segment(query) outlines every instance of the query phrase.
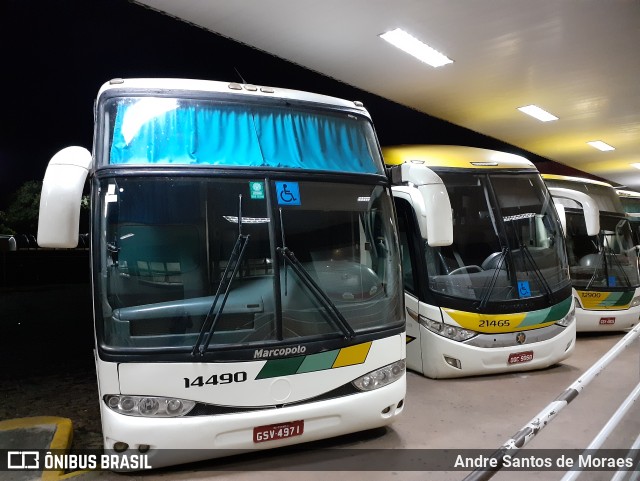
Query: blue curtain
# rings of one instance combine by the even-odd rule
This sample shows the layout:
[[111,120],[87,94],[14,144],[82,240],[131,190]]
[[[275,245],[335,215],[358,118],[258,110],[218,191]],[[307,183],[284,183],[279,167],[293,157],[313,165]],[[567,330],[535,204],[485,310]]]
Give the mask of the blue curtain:
[[193,164],[231,166],[297,168],[308,170],[322,170],[365,173],[382,173],[382,168],[370,123],[347,115],[327,115],[281,108],[255,107],[186,103],[153,116],[131,131],[131,123],[123,130],[127,113],[135,103],[119,104],[115,122],[110,157],[110,164]]

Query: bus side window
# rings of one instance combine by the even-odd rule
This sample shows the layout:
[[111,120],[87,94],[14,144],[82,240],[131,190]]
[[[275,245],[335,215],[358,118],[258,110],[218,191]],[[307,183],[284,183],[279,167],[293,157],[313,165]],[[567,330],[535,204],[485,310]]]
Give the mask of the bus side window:
[[416,273],[413,267],[415,263],[411,242],[413,237],[412,232],[415,232],[415,228],[412,209],[404,199],[395,199],[398,221],[398,234],[400,246],[403,281],[403,285],[405,290],[415,295],[417,284],[415,277]]

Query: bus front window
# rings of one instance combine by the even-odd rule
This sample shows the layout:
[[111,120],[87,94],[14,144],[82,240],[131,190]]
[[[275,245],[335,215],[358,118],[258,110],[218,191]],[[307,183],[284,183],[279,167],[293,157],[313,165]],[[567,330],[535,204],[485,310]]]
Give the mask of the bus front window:
[[454,243],[446,247],[425,247],[430,289],[435,293],[478,302],[482,305],[492,302],[502,302],[550,295],[569,286],[568,270],[564,258],[564,242],[551,199],[538,174],[475,174],[442,173],[441,176],[451,199],[454,225]]
[[[280,191],[274,181],[189,177],[176,178],[147,176],[100,179],[101,228],[98,291],[104,345],[110,348],[206,349],[224,345],[279,342],[287,339],[345,335],[345,330],[336,315],[347,325],[349,334],[384,328],[403,319],[398,294],[400,288],[398,260],[387,253],[394,251],[396,239],[388,221],[393,217],[388,191],[381,187],[321,182],[294,182],[302,202],[278,203],[275,193]],[[300,270],[280,254],[285,248],[294,255]],[[239,238],[244,240],[242,254],[233,251]]]
[[601,231],[598,236],[587,236],[584,218],[581,212],[567,212],[568,249],[571,277],[576,288],[597,288],[636,287],[640,285],[640,280],[638,274],[638,260],[636,248],[633,241],[630,225],[628,220],[619,216],[607,215],[600,215]]

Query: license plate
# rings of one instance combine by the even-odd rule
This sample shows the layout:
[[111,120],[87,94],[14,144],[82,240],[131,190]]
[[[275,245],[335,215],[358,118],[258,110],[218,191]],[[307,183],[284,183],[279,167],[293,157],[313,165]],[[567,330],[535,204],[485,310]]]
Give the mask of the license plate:
[[600,319],[599,324],[602,325],[611,325],[615,324],[615,317],[604,317]]
[[296,436],[302,435],[304,431],[304,420],[297,420],[297,421],[254,427],[253,432],[253,442],[257,443],[288,438]]
[[525,352],[513,353],[509,355],[508,360],[508,365],[522,363],[531,361],[534,357],[534,351],[526,351]]

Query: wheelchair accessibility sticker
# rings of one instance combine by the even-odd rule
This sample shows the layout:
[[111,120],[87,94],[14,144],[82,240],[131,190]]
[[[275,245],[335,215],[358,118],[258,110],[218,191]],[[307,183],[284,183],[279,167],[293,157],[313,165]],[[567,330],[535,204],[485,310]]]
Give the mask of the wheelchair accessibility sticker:
[[531,293],[529,281],[519,281],[517,282],[518,286],[519,297],[522,298],[527,297],[531,297]]
[[279,205],[301,205],[299,189],[299,185],[298,182],[292,182],[288,181],[286,182],[276,182],[276,193]]

